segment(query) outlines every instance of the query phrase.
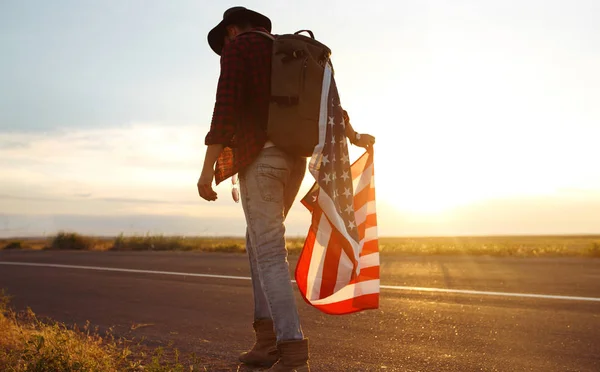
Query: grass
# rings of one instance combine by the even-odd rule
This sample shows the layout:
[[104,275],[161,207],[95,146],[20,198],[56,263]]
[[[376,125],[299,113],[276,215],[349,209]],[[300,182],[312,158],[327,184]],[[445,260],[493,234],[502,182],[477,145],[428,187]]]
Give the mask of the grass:
[[[379,247],[382,255],[450,255],[536,257],[600,257],[600,236],[588,235],[575,235],[571,236],[517,236],[463,237],[404,237],[400,238],[384,237],[379,239]],[[196,237],[156,235],[126,236],[122,235],[112,238],[90,237],[71,232],[59,232],[58,234],[47,239],[8,239],[0,240],[0,249],[27,249],[121,251],[196,251],[242,253],[245,251],[245,239],[240,237]],[[304,238],[291,238],[286,241],[290,255],[297,255],[301,252],[304,242]]]
[[512,236],[478,237],[467,237],[415,238],[380,238],[380,250],[382,254],[429,255],[459,255],[482,256],[496,256],[503,257],[507,256],[522,257],[600,257],[600,236]]
[[177,349],[158,348],[150,352],[142,345],[123,339],[116,339],[109,330],[103,337],[96,331],[91,330],[88,322],[81,330],[75,326],[70,328],[61,323],[53,321],[42,321],[29,309],[19,314],[9,308],[9,299],[4,291],[0,291],[0,351],[0,370],[8,372],[53,372],[57,371],[74,372],[149,371],[153,372],[172,371],[205,371],[198,358],[193,354],[185,360],[181,360]]

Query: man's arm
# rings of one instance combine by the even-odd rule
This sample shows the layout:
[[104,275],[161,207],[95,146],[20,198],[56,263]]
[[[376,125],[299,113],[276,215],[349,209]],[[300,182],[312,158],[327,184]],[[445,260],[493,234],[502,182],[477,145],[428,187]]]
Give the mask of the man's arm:
[[236,123],[236,110],[240,105],[239,101],[241,97],[241,85],[243,73],[243,60],[239,49],[236,44],[232,42],[226,45],[223,49],[221,59],[221,71],[217,88],[216,99],[210,130],[206,136],[205,141],[207,148],[204,163],[200,177],[197,184],[199,194],[204,200],[213,201],[217,199],[217,194],[212,188],[215,172],[215,164],[224,148],[230,145],[235,133]]
[[356,134],[350,122],[349,116],[346,110],[343,110],[343,114],[345,125],[345,133],[346,137],[350,140],[351,144],[354,141]]
[[345,125],[345,133],[346,137],[350,140],[350,143],[356,146],[362,147],[366,149],[370,149],[374,145],[375,141],[375,137],[369,134],[361,134],[359,139],[357,139],[357,132],[353,128],[350,122],[349,116],[346,110],[343,110],[343,114]]

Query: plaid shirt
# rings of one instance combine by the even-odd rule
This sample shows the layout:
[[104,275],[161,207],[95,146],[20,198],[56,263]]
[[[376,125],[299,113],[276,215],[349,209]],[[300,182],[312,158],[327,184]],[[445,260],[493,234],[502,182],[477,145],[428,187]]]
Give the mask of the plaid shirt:
[[[217,88],[216,98],[210,130],[206,136],[205,145],[218,144],[224,144],[224,149],[216,162],[215,173],[215,181],[217,185],[224,180],[237,173],[253,162],[266,143],[267,139],[266,133],[270,95],[270,84],[272,41],[264,36],[253,33],[241,34],[223,47],[221,58],[221,71]],[[254,29],[266,32],[262,27]]]

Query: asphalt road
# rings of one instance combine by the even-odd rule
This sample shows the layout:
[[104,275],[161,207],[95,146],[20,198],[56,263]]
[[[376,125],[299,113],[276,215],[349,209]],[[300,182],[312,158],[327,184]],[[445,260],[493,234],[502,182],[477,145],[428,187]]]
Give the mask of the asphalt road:
[[[459,257],[382,257],[382,285],[584,297],[589,299],[511,297],[501,295],[427,292],[406,288],[381,290],[381,309],[342,316],[327,316],[305,304],[298,293],[297,299],[305,333],[310,341],[312,371],[600,371],[600,259],[515,259]],[[251,325],[253,308],[250,281],[231,278],[201,277],[163,273],[106,271],[59,267],[8,265],[1,262],[22,262],[102,267],[248,277],[247,257],[239,254],[157,252],[54,252],[0,251],[0,286],[13,296],[12,303],[18,310],[29,306],[38,316],[48,316],[68,324],[89,322],[104,329],[112,326],[117,334],[138,339],[145,337],[151,346],[166,345],[171,342],[185,354],[192,352],[204,357],[208,371],[234,371],[238,369],[237,354],[253,343]]]

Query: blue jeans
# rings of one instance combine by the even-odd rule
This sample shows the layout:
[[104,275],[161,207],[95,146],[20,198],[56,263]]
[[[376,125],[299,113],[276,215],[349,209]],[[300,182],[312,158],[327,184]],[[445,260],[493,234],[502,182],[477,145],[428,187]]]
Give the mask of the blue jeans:
[[276,147],[270,147],[262,150],[257,159],[239,174],[241,199],[247,223],[246,238],[246,248],[250,263],[254,300],[254,319],[269,318],[273,320],[277,341],[296,340],[304,338],[300,323],[290,276],[285,237],[285,219],[297,195],[306,170],[306,158],[290,156]]

